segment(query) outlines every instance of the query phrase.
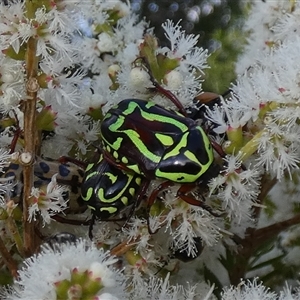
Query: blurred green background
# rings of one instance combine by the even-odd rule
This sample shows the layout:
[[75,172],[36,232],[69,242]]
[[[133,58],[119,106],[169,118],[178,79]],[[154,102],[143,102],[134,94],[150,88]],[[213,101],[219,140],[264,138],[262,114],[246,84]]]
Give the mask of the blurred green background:
[[165,0],[131,0],[132,9],[142,18],[146,16],[146,20],[150,22],[150,27],[155,27],[155,33],[163,46],[166,42],[161,24],[167,19],[171,19],[176,23],[181,19],[181,24],[187,33],[200,34],[199,46],[209,50],[210,55],[208,63],[210,65],[210,69],[205,70],[205,81],[203,84],[203,90],[222,94],[230,88],[230,83],[234,81],[235,77],[234,67],[238,54],[241,52],[245,39],[241,31],[242,26],[247,10],[247,5],[248,1],[242,0],[179,0],[175,1]]

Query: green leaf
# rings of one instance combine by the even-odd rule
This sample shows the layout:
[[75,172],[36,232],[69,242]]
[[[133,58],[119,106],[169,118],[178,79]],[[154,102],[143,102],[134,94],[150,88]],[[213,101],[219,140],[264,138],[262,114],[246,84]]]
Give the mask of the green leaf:
[[36,121],[36,125],[39,130],[53,131],[55,128],[57,124],[55,122],[56,117],[57,113],[54,112],[51,108],[51,106],[46,106],[37,114]]
[[18,54],[15,50],[14,50],[12,46],[10,46],[6,49],[2,50],[2,53],[11,58],[15,60],[25,60],[25,56],[27,47],[27,44],[25,43],[20,46]]
[[216,288],[215,288],[214,292],[215,296],[219,299],[221,299],[221,294],[223,287],[223,286],[219,280],[218,279],[213,272],[211,272],[208,268],[204,266],[204,275],[205,281],[209,283],[211,285],[213,283],[214,283]]

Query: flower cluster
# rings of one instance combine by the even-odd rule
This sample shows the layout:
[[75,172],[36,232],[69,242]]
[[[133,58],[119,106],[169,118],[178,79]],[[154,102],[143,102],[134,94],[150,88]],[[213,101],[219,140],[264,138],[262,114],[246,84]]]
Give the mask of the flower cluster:
[[[0,252],[6,265],[17,277],[11,287],[0,292],[5,299],[213,299],[214,286],[203,283],[208,280],[224,286],[239,280],[246,274],[247,269],[235,280],[244,266],[237,264],[251,259],[247,246],[256,251],[264,241],[264,234],[278,234],[278,228],[256,228],[256,222],[262,208],[267,207],[263,201],[273,186],[287,174],[292,177],[300,162],[299,64],[300,40],[294,33],[299,31],[298,17],[300,6],[296,1],[256,1],[245,29],[254,28],[243,56],[239,60],[237,70],[239,75],[228,99],[216,98],[216,105],[203,109],[191,103],[200,93],[208,52],[197,46],[199,35],[185,34],[180,25],[169,20],[162,25],[169,45],[162,48],[145,20],[140,21],[131,11],[129,2],[100,0],[33,0],[13,1],[8,5],[0,4],[0,110],[1,114],[0,153],[0,205],[1,219]],[[160,161],[177,153],[199,163],[201,175],[195,182],[185,182],[181,185],[168,179],[148,181],[143,172],[136,177],[131,176],[136,166],[126,165],[127,157],[117,151],[110,153],[108,145],[99,146],[101,123],[107,111],[125,98],[152,101],[169,110],[178,110],[183,114],[173,114],[169,125],[184,127],[182,141],[173,149],[174,139],[161,133],[156,134],[152,141],[159,141],[164,149],[171,149]],[[16,249],[17,261],[36,251],[28,246],[28,232],[39,232],[39,237],[68,229],[80,237],[93,236],[94,243],[80,239],[70,242],[43,245],[39,253],[24,261],[24,266],[20,271],[10,251]],[[224,289],[221,299],[273,299],[277,296],[255,280]],[[184,144],[190,140],[184,138],[191,128],[173,120],[196,108],[201,120],[184,119],[200,136],[205,146],[200,154]],[[116,167],[126,180],[125,187],[120,183],[121,196],[112,200],[99,200],[110,187],[114,188],[119,177],[109,168]],[[90,182],[86,198],[80,199],[80,183]],[[112,222],[97,222],[97,213],[109,214]],[[89,225],[89,229],[83,226],[60,225],[52,221],[54,216],[66,223]],[[156,120],[141,112],[142,126]],[[87,166],[98,170],[84,179],[83,169]],[[144,142],[151,139],[135,130],[133,135]],[[95,159],[95,152],[104,152],[97,164],[87,164]],[[280,225],[287,227],[298,223],[297,218]],[[279,297],[286,300],[291,293],[287,288]],[[83,200],[95,211],[92,219]],[[263,30],[259,30],[259,20],[264,20]],[[20,216],[20,206],[24,207],[23,220]],[[198,128],[198,122],[203,125],[203,130]],[[23,229],[25,241],[20,237]],[[116,157],[116,166],[111,164]],[[132,217],[124,220],[123,215]]]
[[[283,179],[287,172],[291,177],[292,171],[298,168],[299,160],[299,87],[299,38],[294,35],[297,25],[296,17],[299,13],[299,2],[265,1],[256,1],[253,5],[253,11],[246,24],[245,29],[252,29],[244,52],[237,64],[239,75],[236,83],[232,85],[230,98],[226,100],[222,99],[220,106],[216,106],[207,113],[207,117],[214,125],[216,134],[226,134],[228,139],[223,145],[225,152],[229,155],[226,159],[228,166],[211,185],[212,191],[223,200],[224,207],[231,207],[230,211],[236,215],[245,216],[246,210],[250,215],[251,202],[256,199],[259,189],[259,178],[265,171],[279,180]],[[239,205],[244,197],[244,206]],[[251,57],[251,62],[245,61]],[[231,167],[231,161],[235,166]]]
[[80,240],[75,244],[68,243],[60,245],[59,251],[53,249],[47,245],[43,247],[40,254],[33,256],[26,260],[23,269],[19,271],[19,276],[11,290],[3,294],[4,299],[29,299],[74,299],[75,296],[78,300],[84,295],[85,298],[102,299],[125,299],[127,294],[125,290],[125,277],[112,265],[118,261],[109,255],[109,253],[98,249],[87,241]]

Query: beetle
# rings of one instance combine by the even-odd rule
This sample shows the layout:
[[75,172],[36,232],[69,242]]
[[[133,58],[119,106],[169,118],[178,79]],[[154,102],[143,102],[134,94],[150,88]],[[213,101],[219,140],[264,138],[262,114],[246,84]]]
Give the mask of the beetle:
[[201,206],[209,211],[212,215],[219,216],[209,207],[202,202],[188,194],[194,189],[196,184],[203,184],[218,174],[218,170],[214,168],[214,158],[212,145],[208,137],[202,128],[192,119],[184,116],[180,113],[166,109],[152,102],[136,99],[125,99],[108,111],[101,124],[100,131],[104,158],[116,167],[128,172],[134,172],[142,176],[148,181],[159,179],[164,181],[150,196],[148,202],[148,210],[154,202],[159,192],[177,183],[182,184],[176,195],[191,205]]
[[203,240],[199,237],[194,237],[193,239],[195,243],[195,256],[194,256],[186,250],[176,249],[178,250],[173,251],[173,256],[172,254],[171,258],[175,258],[183,262],[189,262],[195,259],[200,256],[204,248],[202,241]]
[[[60,163],[59,161],[48,158],[36,157],[34,167],[34,187],[39,188],[48,184],[51,180],[53,175],[57,174],[56,180],[58,184],[68,185],[70,188],[65,196],[70,199],[69,204],[72,212],[81,211],[86,208],[82,207],[84,203],[80,202],[79,195],[79,188],[84,174],[82,170],[73,165],[68,165]],[[5,183],[12,183],[12,189],[6,193],[6,196],[18,202],[22,194],[23,182],[22,184],[23,178],[22,166],[17,162],[11,162],[8,166],[4,168],[0,174],[0,182]]]
[[143,180],[143,177],[133,172],[125,172],[111,164],[100,154],[99,158],[96,162],[88,164],[86,168],[81,187],[81,198],[85,201],[92,212],[92,218],[90,222],[89,232],[89,236],[92,240],[92,231],[95,220],[97,218],[101,220],[107,220],[111,217],[118,215],[122,210],[131,205],[133,205],[127,217],[129,219],[139,204],[148,187],[148,181]]
[[49,237],[47,237],[43,243],[44,246],[47,245],[53,249],[54,250],[59,250],[59,246],[63,244],[75,244],[78,242],[78,238],[73,234],[68,232],[60,232],[55,234],[54,234]]

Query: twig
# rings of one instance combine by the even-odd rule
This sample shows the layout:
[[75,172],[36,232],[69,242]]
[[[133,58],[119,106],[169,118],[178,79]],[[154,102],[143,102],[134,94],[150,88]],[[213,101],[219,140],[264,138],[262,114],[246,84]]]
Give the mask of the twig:
[[35,38],[31,37],[27,44],[26,64],[27,82],[27,98],[23,105],[24,119],[24,151],[30,155],[31,155],[31,162],[23,166],[24,183],[23,206],[23,217],[24,239],[24,248],[27,255],[31,255],[37,247],[35,239],[34,226],[35,226],[34,222],[28,222],[28,214],[29,200],[33,183],[33,163],[35,155],[36,142],[37,138],[37,133],[35,125],[37,93],[39,86],[36,79],[37,71],[37,61],[36,52],[37,42]]
[[296,225],[300,223],[300,214],[298,214],[290,219],[277,223],[268,226],[263,228],[258,229],[254,232],[253,236],[256,241],[257,244],[260,244],[269,239],[277,235],[284,230],[285,230],[294,225]]
[[[263,233],[266,233],[267,230],[261,231],[251,227],[246,230],[245,238],[241,239],[234,235],[234,239],[238,244],[240,246],[237,254],[235,254],[235,262],[232,268],[228,272],[230,279],[231,284],[237,285],[240,281],[240,278],[244,278],[247,271],[248,264],[249,260],[258,247],[260,246],[262,242],[266,241],[269,237],[266,235],[262,238]],[[269,192],[277,182],[277,178],[270,179],[268,175],[264,174],[262,177],[261,184],[262,187],[259,195],[257,199],[259,204],[262,204]],[[261,210],[261,206],[259,206],[254,208],[253,217],[258,220]],[[256,234],[257,230],[258,232],[257,237]],[[281,226],[281,230],[283,230]]]

